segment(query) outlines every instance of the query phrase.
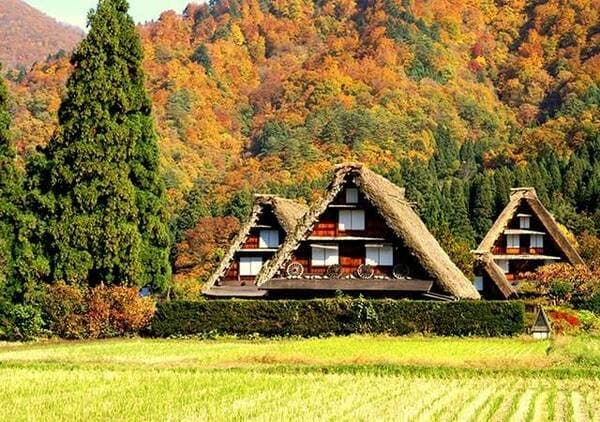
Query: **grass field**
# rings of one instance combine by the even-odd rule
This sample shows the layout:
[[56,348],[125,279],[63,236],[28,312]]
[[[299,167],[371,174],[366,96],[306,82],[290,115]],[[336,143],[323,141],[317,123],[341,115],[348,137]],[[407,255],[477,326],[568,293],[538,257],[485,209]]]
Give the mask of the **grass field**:
[[583,337],[536,342],[528,339],[454,339],[413,337],[399,338],[357,336],[302,340],[213,340],[158,340],[138,339],[72,343],[0,344],[0,420],[290,420],[372,420],[383,419],[406,420],[600,420],[600,339]]

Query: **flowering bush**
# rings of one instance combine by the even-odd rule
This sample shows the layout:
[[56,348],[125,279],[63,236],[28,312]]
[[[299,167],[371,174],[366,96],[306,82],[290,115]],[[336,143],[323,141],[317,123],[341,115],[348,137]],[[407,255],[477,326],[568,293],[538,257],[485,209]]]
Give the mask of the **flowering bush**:
[[140,297],[137,288],[119,286],[111,287],[100,286],[90,289],[84,287],[62,283],[58,283],[46,287],[41,304],[47,326],[52,333],[58,336],[71,339],[90,338],[103,338],[135,334],[148,326],[154,314],[155,308],[155,303],[153,299]]

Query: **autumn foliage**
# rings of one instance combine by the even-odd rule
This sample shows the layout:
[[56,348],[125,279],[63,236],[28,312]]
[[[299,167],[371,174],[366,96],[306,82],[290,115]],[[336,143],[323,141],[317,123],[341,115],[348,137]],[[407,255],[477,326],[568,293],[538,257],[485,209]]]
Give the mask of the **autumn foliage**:
[[[325,0],[218,0],[203,4],[191,4],[180,14],[167,10],[155,21],[139,26],[145,57],[143,65],[160,142],[160,161],[173,219],[190,208],[189,192],[200,186],[204,209],[198,215],[206,225],[219,225],[235,195],[241,191],[266,192],[314,200],[332,163],[358,159],[403,187],[432,232],[449,229],[448,251],[466,268],[470,265],[465,252],[478,242],[507,201],[511,186],[535,186],[542,201],[571,232],[600,234],[600,8],[597,0],[466,2],[408,0]],[[66,57],[37,64],[27,74],[12,78],[14,137],[22,162],[39,145],[45,145],[56,127],[56,115],[65,82],[71,70]],[[210,234],[200,231],[177,244],[175,261],[176,281],[204,278],[219,252]]]
[[46,287],[41,298],[41,306],[45,323],[52,334],[65,338],[103,338],[136,334],[148,326],[155,312],[155,303],[153,299],[140,297],[138,289],[126,287],[112,287],[100,286],[90,289],[74,285],[70,285],[60,282]]
[[553,264],[545,266],[539,268],[536,272],[527,274],[527,280],[535,285],[539,292],[547,296],[558,304],[566,304],[584,302],[597,295],[600,290],[600,270],[591,271],[584,266],[573,266],[566,264]]

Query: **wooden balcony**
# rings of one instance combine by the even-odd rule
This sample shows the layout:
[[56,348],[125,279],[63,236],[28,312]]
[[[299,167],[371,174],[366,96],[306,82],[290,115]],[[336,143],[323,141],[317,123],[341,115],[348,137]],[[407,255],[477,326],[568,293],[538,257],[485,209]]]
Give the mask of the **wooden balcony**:
[[497,246],[493,248],[492,253],[495,255],[544,255],[544,248],[520,247],[518,248],[498,247]]

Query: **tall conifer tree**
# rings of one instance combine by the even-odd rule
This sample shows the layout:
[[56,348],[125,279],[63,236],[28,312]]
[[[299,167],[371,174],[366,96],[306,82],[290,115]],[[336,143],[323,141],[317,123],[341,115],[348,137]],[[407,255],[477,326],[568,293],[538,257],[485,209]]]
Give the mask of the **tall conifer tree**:
[[9,131],[10,121],[10,117],[8,109],[8,92],[3,80],[0,77],[0,289],[4,294],[7,282],[12,278],[14,265],[13,252],[15,237],[14,224],[17,211],[15,204],[19,189],[19,185],[18,174],[15,165],[16,154],[11,143]]
[[493,175],[487,172],[486,173],[476,176],[473,183],[472,202],[471,212],[473,228],[475,231],[477,243],[485,236],[493,224],[495,207],[495,199],[493,181]]
[[151,104],[144,87],[144,75],[141,67],[143,55],[140,39],[132,19],[127,13],[129,7],[126,0],[100,0],[97,9],[89,14],[89,33],[75,51],[71,60],[74,70],[67,84],[66,93],[59,111],[60,129],[45,150],[47,180],[45,204],[49,204],[48,228],[49,246],[48,254],[51,258],[51,279],[71,282],[148,285],[164,288],[170,279],[169,254],[169,235],[166,223],[164,188],[160,178],[157,139],[151,115]]

